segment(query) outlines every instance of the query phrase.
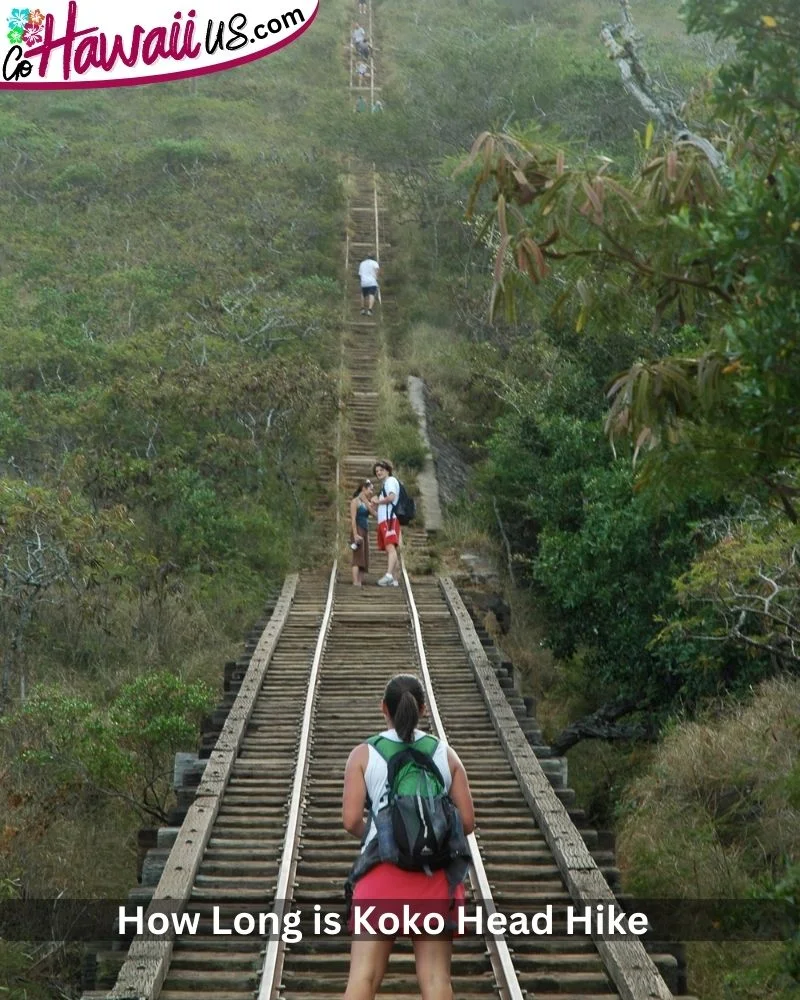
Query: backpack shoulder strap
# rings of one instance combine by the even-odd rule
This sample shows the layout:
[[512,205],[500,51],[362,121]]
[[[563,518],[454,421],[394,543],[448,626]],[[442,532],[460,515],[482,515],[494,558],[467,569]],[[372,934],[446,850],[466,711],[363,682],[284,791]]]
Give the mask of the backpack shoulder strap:
[[365,742],[374,747],[387,764],[388,780],[390,786],[399,767],[411,760],[438,777],[444,787],[445,783],[440,770],[433,760],[435,754],[440,744],[440,740],[430,734],[425,734],[412,745],[388,739],[380,733],[369,738]]
[[433,758],[441,743],[439,739],[431,734],[425,734],[414,746],[423,753],[429,756],[433,771],[439,778],[443,788],[446,788],[445,777],[436,763]]
[[430,734],[426,734],[414,744],[415,748],[433,757],[441,741],[436,737]]
[[374,747],[379,754],[387,763],[407,745],[387,738],[380,733],[369,738],[365,742]]
[[402,482],[397,478],[398,486],[398,492],[395,501],[392,505],[392,511],[391,515],[392,517],[396,516],[397,509],[399,505],[401,499],[405,491],[405,488]]
[[389,739],[381,734],[376,734],[363,741],[375,748],[384,760],[388,761],[403,749],[409,746],[423,753],[433,757],[440,743],[438,738],[430,734],[425,734],[413,744],[405,744],[401,742]]
[[393,787],[396,775],[405,764],[412,762],[416,764],[418,768],[427,772],[437,779],[444,789],[445,782],[439,769],[430,755],[421,751],[415,747],[401,744],[402,751],[397,753],[388,761],[387,774],[387,782],[390,788]]
[[[376,750],[387,765],[387,776],[389,771],[390,762],[395,753],[394,747],[403,748],[404,744],[398,744],[393,741],[388,739],[381,734],[377,734],[368,738],[365,742]],[[368,794],[369,824],[373,822],[374,811],[377,807],[378,803],[372,804]],[[390,784],[387,780],[388,787],[391,788]]]

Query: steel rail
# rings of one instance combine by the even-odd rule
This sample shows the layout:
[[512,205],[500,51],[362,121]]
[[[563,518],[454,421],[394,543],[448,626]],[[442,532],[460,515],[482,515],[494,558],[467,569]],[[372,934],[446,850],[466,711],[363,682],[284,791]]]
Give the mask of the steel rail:
[[[278,917],[278,927],[281,924],[296,870],[304,790],[308,771],[312,724],[321,662],[333,613],[333,602],[338,564],[334,562],[330,577],[326,604],[313,658],[297,754],[297,763],[289,806],[284,844],[273,903],[273,911]],[[276,933],[269,937],[257,996],[258,1000],[273,1000],[279,989],[284,947],[280,934]]]
[[[401,558],[401,566],[405,587],[406,598],[411,617],[420,668],[427,692],[428,713],[438,736],[446,741],[446,733],[436,701],[424,646],[419,616],[405,562]],[[520,986],[505,936],[486,935],[485,940],[501,1000],[524,1000],[524,994]],[[471,833],[467,838],[472,858],[470,869],[470,880],[474,895],[479,897],[487,918],[496,911],[491,889],[475,835]]]
[[372,164],[373,182],[373,198],[374,216],[375,238],[375,247],[376,261],[380,264],[380,242],[379,219],[378,194],[377,173],[375,169],[375,163]]
[[[375,235],[374,244],[376,260],[380,265],[380,238],[379,217],[377,172],[374,163],[372,164],[374,221]],[[378,281],[377,298],[377,303],[382,306],[380,283]]]
[[374,89],[375,85],[374,79],[375,75],[374,52],[373,21],[372,3],[368,3],[368,34],[370,53],[370,112],[371,114],[375,103]]
[[[343,323],[346,321],[347,313],[347,276],[349,275],[350,257],[350,236],[349,227],[346,223],[345,228],[345,263],[344,300]],[[349,219],[351,215],[350,208],[350,197],[348,194],[346,203],[347,205],[347,218]],[[348,159],[347,168],[349,174],[351,167],[350,161]]]

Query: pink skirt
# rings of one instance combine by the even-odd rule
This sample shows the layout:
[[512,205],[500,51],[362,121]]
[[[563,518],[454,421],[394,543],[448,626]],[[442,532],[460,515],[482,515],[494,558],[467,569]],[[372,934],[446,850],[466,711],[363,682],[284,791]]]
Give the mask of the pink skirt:
[[406,871],[383,861],[356,882],[352,899],[352,910],[348,924],[349,933],[359,935],[396,936],[439,935],[452,937],[457,930],[459,912],[464,908],[465,892],[463,884],[459,884],[452,895],[444,869],[431,873]]

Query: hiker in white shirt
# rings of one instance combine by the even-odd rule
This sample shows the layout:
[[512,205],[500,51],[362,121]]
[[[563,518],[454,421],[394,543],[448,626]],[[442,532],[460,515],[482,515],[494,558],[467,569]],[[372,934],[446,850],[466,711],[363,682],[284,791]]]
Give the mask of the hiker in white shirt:
[[373,466],[373,471],[381,486],[380,494],[373,501],[376,507],[377,531],[377,545],[379,551],[387,551],[387,573],[377,581],[379,586],[399,586],[398,574],[399,560],[397,549],[401,541],[401,531],[399,522],[395,514],[395,508],[400,492],[399,482],[392,474],[393,468],[389,460],[380,460]]
[[362,261],[359,266],[358,272],[361,286],[362,302],[361,315],[371,315],[378,290],[378,275],[380,266],[377,260],[370,257]]

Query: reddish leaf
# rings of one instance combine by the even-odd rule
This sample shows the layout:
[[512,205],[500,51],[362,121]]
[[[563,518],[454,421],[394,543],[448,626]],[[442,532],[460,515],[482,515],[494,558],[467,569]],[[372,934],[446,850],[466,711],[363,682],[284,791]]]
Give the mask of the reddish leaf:
[[502,281],[505,259],[510,241],[510,235],[504,234],[502,238],[495,258],[494,275],[494,281],[497,285]]
[[[587,198],[590,203],[594,213],[593,221],[597,223],[602,220],[602,205],[597,195],[590,184],[585,179],[582,183],[582,187],[587,196]],[[582,210],[583,214],[589,214],[588,211]]]
[[505,210],[506,202],[504,195],[500,194],[497,199],[497,213],[498,223],[501,235],[504,238],[508,236],[508,229]]
[[670,181],[674,181],[677,177],[678,157],[677,151],[673,149],[668,154],[666,160],[666,176]]

